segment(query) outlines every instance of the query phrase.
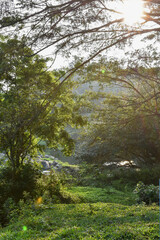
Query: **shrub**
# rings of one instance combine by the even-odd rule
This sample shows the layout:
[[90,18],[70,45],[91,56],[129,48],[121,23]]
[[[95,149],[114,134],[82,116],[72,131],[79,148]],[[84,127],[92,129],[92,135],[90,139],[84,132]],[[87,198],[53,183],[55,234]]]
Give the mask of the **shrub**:
[[41,174],[37,166],[35,166],[29,163],[27,163],[20,168],[15,171],[9,166],[5,167],[0,170],[0,220],[0,224],[4,225],[8,223],[10,218],[9,216],[11,211],[12,206],[18,204],[18,203],[20,199],[24,199],[24,193],[25,191],[28,195],[29,193],[30,198],[34,198],[36,195],[37,184],[37,180],[40,176]]
[[32,202],[34,206],[36,202],[39,204],[44,203],[71,203],[78,202],[81,200],[72,194],[65,191],[64,186],[64,173],[62,176],[53,170],[51,171],[49,176],[43,175],[41,173],[37,167],[30,164],[26,164],[18,170],[17,168],[16,175],[10,167],[6,167],[0,170],[0,176],[0,224],[4,226],[9,223],[9,222],[13,216],[11,216],[22,209],[19,204],[22,200],[24,203],[24,205]]
[[37,196],[42,197],[43,201],[47,202],[58,203],[71,203],[79,201],[76,197],[71,194],[65,191],[64,186],[64,173],[62,176],[54,171],[53,169],[48,176],[46,175],[42,175],[38,180]]
[[24,191],[30,193],[31,196],[34,197],[36,193],[37,184],[37,180],[40,176],[41,174],[38,168],[28,163],[28,164],[23,165],[22,167],[16,170],[16,172],[10,167],[6,167],[2,169],[1,168],[0,177],[0,189],[2,193],[1,197],[3,198],[2,200],[3,202],[9,198],[11,198],[16,202],[17,202],[24,197],[23,196]]
[[157,185],[159,184],[159,179],[160,165],[154,165],[156,166],[148,167],[144,167],[140,169],[132,168],[121,168],[109,169],[105,167],[103,168],[101,172],[103,172],[97,177],[97,181],[101,182],[108,185],[108,184],[112,184],[113,185],[115,181],[120,181],[120,184],[124,185],[127,184],[134,187],[139,181],[142,181],[144,184],[148,185],[152,184]]
[[157,203],[158,203],[159,199],[159,188],[158,186],[154,186],[152,183],[152,185],[148,185],[148,186],[143,183],[144,182],[139,182],[136,187],[134,191],[135,194],[137,194],[137,199],[138,203],[145,202],[146,204]]

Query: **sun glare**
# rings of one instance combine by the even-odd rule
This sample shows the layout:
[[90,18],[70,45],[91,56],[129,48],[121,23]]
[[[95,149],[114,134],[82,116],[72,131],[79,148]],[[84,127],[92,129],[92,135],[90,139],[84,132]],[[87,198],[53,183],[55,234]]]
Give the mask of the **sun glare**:
[[122,6],[121,12],[123,16],[124,20],[124,22],[128,25],[133,25],[137,23],[141,23],[142,21],[143,14],[144,8],[143,1],[141,0],[124,0]]

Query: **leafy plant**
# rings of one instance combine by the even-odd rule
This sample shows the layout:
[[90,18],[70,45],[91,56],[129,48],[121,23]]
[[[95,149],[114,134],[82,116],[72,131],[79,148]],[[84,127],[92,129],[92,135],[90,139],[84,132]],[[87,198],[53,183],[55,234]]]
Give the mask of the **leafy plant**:
[[41,175],[41,173],[37,166],[36,166],[32,164],[28,163],[22,166],[15,172],[10,166],[2,168],[0,171],[0,218],[0,222],[2,225],[7,224],[10,218],[10,213],[13,205],[16,206],[20,200],[21,199],[25,199],[24,193],[31,199],[35,198],[37,193],[36,192],[38,187],[37,182],[38,179]]
[[157,203],[158,203],[159,199],[159,187],[157,186],[152,185],[154,184],[148,185],[148,186],[143,183],[144,182],[139,182],[136,187],[134,191],[134,192],[138,197],[137,199],[138,203],[145,202],[146,204]]
[[40,176],[42,177],[38,179],[37,196],[42,197],[42,199],[44,202],[48,202],[49,201],[53,203],[68,203],[75,202],[79,201],[79,198],[74,196],[74,195],[67,192],[64,187],[64,173],[61,175],[52,170],[48,176],[44,175]]

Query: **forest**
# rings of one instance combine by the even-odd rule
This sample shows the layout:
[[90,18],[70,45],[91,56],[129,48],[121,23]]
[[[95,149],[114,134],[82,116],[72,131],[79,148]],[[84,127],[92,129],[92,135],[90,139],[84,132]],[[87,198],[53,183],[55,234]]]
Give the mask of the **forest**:
[[0,239],[5,240],[35,239],[40,240],[64,239],[83,240],[93,239],[124,240],[134,239],[139,240],[159,239],[160,153],[160,6],[160,0],[10,0],[1,0],[0,5]]

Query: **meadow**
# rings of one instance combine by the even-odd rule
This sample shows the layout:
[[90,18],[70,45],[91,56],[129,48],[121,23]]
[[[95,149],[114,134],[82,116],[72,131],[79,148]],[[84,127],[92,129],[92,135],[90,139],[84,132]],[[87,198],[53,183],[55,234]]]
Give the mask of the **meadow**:
[[76,186],[66,189],[69,193],[74,195],[81,200],[73,204],[61,204],[45,203],[41,202],[37,205],[33,204],[24,204],[21,211],[17,216],[15,212],[9,225],[1,230],[0,237],[1,240],[17,240],[26,239],[49,240],[54,239],[56,240],[61,239],[76,240],[103,239],[114,240],[127,239],[125,240],[134,239],[138,240],[149,239],[159,239],[159,208],[155,203],[148,206],[144,203],[140,204],[136,204],[136,198],[132,191],[127,190],[119,191],[112,187],[104,187],[104,188]]

